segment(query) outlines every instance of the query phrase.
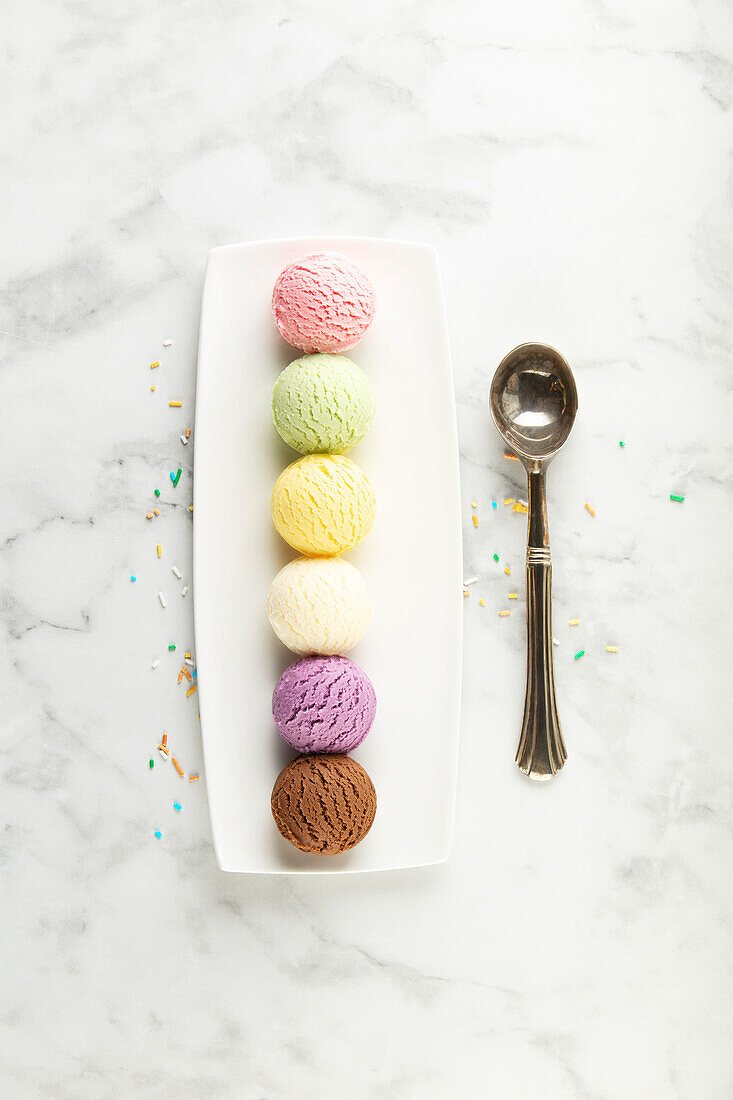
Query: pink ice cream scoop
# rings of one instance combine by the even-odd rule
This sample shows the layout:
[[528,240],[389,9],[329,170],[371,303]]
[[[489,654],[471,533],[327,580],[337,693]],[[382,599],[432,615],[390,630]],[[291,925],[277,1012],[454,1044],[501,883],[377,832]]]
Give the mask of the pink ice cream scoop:
[[281,334],[288,343],[309,353],[335,353],[350,350],[361,340],[373,319],[375,300],[373,287],[364,273],[346,257],[334,252],[318,252],[301,257],[283,270],[275,283],[272,300],[273,315]]
[[341,656],[305,657],[286,668],[275,687],[272,703],[273,718],[280,734],[292,747],[302,753],[348,753],[362,742],[375,719],[376,697],[373,685],[364,671],[348,658]]

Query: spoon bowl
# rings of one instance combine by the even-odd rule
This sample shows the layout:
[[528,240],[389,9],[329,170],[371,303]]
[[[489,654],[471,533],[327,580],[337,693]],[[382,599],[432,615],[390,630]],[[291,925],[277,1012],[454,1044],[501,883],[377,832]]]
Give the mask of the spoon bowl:
[[579,404],[572,370],[562,355],[549,345],[528,342],[512,350],[501,362],[494,375],[489,394],[490,411],[499,433],[523,463],[527,471],[529,504],[526,569],[527,589],[527,677],[523,724],[516,760],[518,766],[528,777],[538,780],[549,780],[562,768],[567,757],[556,706],[552,647],[551,583],[552,569],[546,503],[545,468],[569,437]]
[[549,345],[527,342],[515,348],[501,361],[492,381],[489,397],[490,411],[495,424],[503,438],[526,464],[551,459],[565,442],[572,428],[578,405],[577,389],[570,367],[562,355]]

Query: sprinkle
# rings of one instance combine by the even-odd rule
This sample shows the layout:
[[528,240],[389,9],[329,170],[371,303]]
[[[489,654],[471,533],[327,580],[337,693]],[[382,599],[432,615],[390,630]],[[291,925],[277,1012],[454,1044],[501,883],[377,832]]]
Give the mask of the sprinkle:
[[154,760],[151,758],[150,757],[149,764],[149,768],[152,769],[154,768]]
[[464,586],[469,586],[477,581],[477,577],[476,576],[472,577],[471,577],[464,580]]
[[155,830],[154,835],[157,839],[161,839],[162,838],[162,834],[159,830]]
[[173,341],[169,339],[166,340],[162,342],[164,347],[168,347],[172,346]]
[[480,597],[479,602],[481,606],[486,606],[485,600],[482,598],[481,599]]
[[569,624],[570,626],[574,626],[579,625],[580,620],[578,618],[569,620]]
[[180,813],[182,811],[182,807],[180,803],[174,801],[173,806],[173,807],[176,811]]
[[171,651],[175,651],[176,649],[176,645],[172,643],[168,645],[168,650]]
[[506,459],[513,460],[518,460],[518,456],[512,452],[506,451],[504,452],[504,456]]
[[478,519],[477,517],[474,513],[472,517],[474,527],[478,527]]
[[182,407],[182,402],[180,401],[169,401],[169,407],[176,407],[174,408]]
[[528,507],[521,501],[517,501],[513,506],[512,511],[514,512],[526,514],[528,511]]
[[154,513],[150,512],[146,514],[146,518],[147,520],[151,520],[153,518],[153,514]]
[[197,676],[197,669],[194,669],[193,674],[193,675],[194,680]]
[[504,570],[505,574],[507,575],[511,575],[511,570],[509,567],[505,567]]
[[619,444],[618,444],[620,448],[624,448],[626,444],[625,443],[624,441],[619,441]]
[[528,503],[526,500],[520,498],[517,502],[525,507],[528,507]]
[[496,501],[494,500],[492,500],[492,507],[493,509],[497,509],[498,506]]
[[181,476],[182,471],[179,467],[175,475],[171,471],[170,476],[174,487],[177,486]]
[[160,365],[159,361],[155,361],[150,364],[150,369],[154,369],[160,366]]
[[158,593],[158,597],[163,608],[167,608],[167,604],[164,595],[161,590]]
[[191,654],[190,652],[186,652],[184,655],[184,656],[187,661],[191,659]]
[[505,617],[510,615],[512,611],[508,610],[502,610],[498,612],[499,617]]
[[162,557],[162,546],[161,544],[157,544],[156,551],[157,549],[157,557],[160,558]]
[[187,654],[185,658],[185,663],[190,666],[193,667],[193,660],[191,659],[189,654]]
[[186,438],[189,439],[191,435],[191,430],[190,428],[186,428],[185,433]]
[[505,499],[504,499],[503,503],[505,506],[514,504],[514,498],[507,498]]
[[585,653],[585,650],[581,650],[574,655],[574,659],[577,660],[581,658]]
[[166,747],[161,744],[161,745],[156,746],[162,758],[165,759],[169,756],[169,751]]
[[163,746],[167,746],[167,733],[163,733],[161,742]]
[[183,678],[183,671],[181,670],[178,675],[177,682],[179,684],[182,682]]
[[559,646],[559,641],[553,637],[552,640],[553,645],[555,646]]
[[685,502],[685,497],[680,495],[670,494],[670,500],[677,502]]
[[618,646],[607,646],[605,650],[609,653],[617,653],[618,651]]
[[181,579],[182,578],[182,574],[180,570],[175,566],[173,566],[171,570],[174,575],[179,579]]
[[194,508],[193,509],[193,505],[189,505],[189,512],[193,512]]
[[156,497],[160,497],[161,493],[161,491],[160,490],[156,488],[154,491]]
[[591,516],[595,517],[596,513],[592,506],[587,502],[585,502],[585,507]]
[[171,757],[171,760],[174,766],[181,777],[185,776],[183,770],[180,766],[175,757]]
[[159,516],[160,514],[159,510],[158,509],[154,509],[154,513],[152,513],[156,516]]
[[185,437],[186,436],[181,435],[179,438],[184,445],[187,445],[188,441]]
[[155,392],[156,388],[153,384],[150,388],[151,392]]
[[499,557],[497,553],[493,554],[493,560],[498,563],[499,559]]
[[471,503],[471,507],[475,510],[478,506],[476,501],[472,501]]
[[465,589],[464,588],[463,593],[464,598],[468,598],[470,595],[470,594],[469,590]]
[[200,777],[198,773],[187,776],[189,782],[193,782],[198,781]]
[[189,589],[188,586],[184,586],[181,592],[181,596],[184,597],[187,595]]
[[509,599],[517,599],[518,597],[518,593],[509,593],[508,596]]
[[185,675],[188,680],[192,682],[192,676],[191,674],[185,666],[181,671],[182,671],[182,675]]
[[151,668],[155,669],[156,668],[160,665],[160,661],[156,659],[153,663],[152,662]]
[[188,697],[192,694],[197,691],[197,687],[198,686],[194,685],[192,687],[188,689],[186,693],[186,697]]
[[133,582],[133,583],[137,581],[137,577],[135,575],[131,575],[130,577],[130,581]]

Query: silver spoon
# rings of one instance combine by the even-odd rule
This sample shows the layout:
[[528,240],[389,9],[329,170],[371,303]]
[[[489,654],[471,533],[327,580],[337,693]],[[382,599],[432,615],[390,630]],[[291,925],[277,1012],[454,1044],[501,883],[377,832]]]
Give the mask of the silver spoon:
[[552,644],[551,587],[552,570],[546,506],[545,473],[546,467],[568,438],[578,409],[577,388],[570,368],[563,356],[549,345],[527,342],[515,348],[502,360],[493,378],[489,395],[489,406],[496,428],[524,465],[528,475],[529,501],[527,563],[527,676],[523,725],[516,758],[519,769],[532,779],[548,780],[563,766],[567,757],[556,706]]

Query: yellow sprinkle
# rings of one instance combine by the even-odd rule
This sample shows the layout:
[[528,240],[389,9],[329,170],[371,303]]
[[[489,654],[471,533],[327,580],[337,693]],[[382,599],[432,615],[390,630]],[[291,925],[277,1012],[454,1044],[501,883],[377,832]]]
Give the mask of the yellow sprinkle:
[[578,618],[569,620],[569,624],[570,626],[574,626],[579,625],[580,620]]
[[504,505],[510,505],[514,503],[514,498],[505,498],[503,502]]
[[502,610],[497,613],[501,617],[505,617],[510,615],[512,611],[508,610]]
[[504,570],[505,574],[507,575],[511,575],[511,570],[509,567],[505,567]]
[[606,646],[606,651],[610,653],[617,653],[618,651],[618,646]]
[[162,558],[162,546],[161,544],[157,544],[157,554],[158,558]]
[[587,502],[585,502],[585,506],[586,510],[590,513],[591,516],[595,517],[596,513],[592,506]]
[[169,401],[169,407],[181,407],[183,402],[179,401]]
[[153,392],[157,389],[156,388],[154,385],[150,387],[151,391],[152,392]]
[[157,516],[161,513],[159,511],[158,509],[154,509],[154,515]]
[[155,361],[150,364],[150,369],[154,369],[156,368],[160,365],[159,361]]
[[518,598],[518,594],[516,593],[509,593],[508,596],[509,599],[516,599]]
[[197,691],[197,687],[195,684],[193,687],[189,688],[186,692],[186,697],[190,696],[192,694]]
[[191,654],[190,652],[186,652],[184,655],[185,659],[191,659]]
[[478,519],[475,513],[472,517],[474,527],[478,527]]
[[528,509],[522,502],[518,501],[513,505],[512,511],[525,514],[528,513]]
[[471,507],[474,509],[478,508],[477,507],[477,502],[473,501],[471,503]]
[[193,505],[190,505],[189,507],[189,511],[192,512],[193,512]]
[[152,512],[146,514],[146,519],[151,519],[153,518],[153,514]]
[[470,596],[470,592],[468,589],[464,589],[463,592],[463,594],[464,598],[468,598]]
[[479,602],[481,606],[485,606],[485,601],[482,597],[481,599],[480,597]]

